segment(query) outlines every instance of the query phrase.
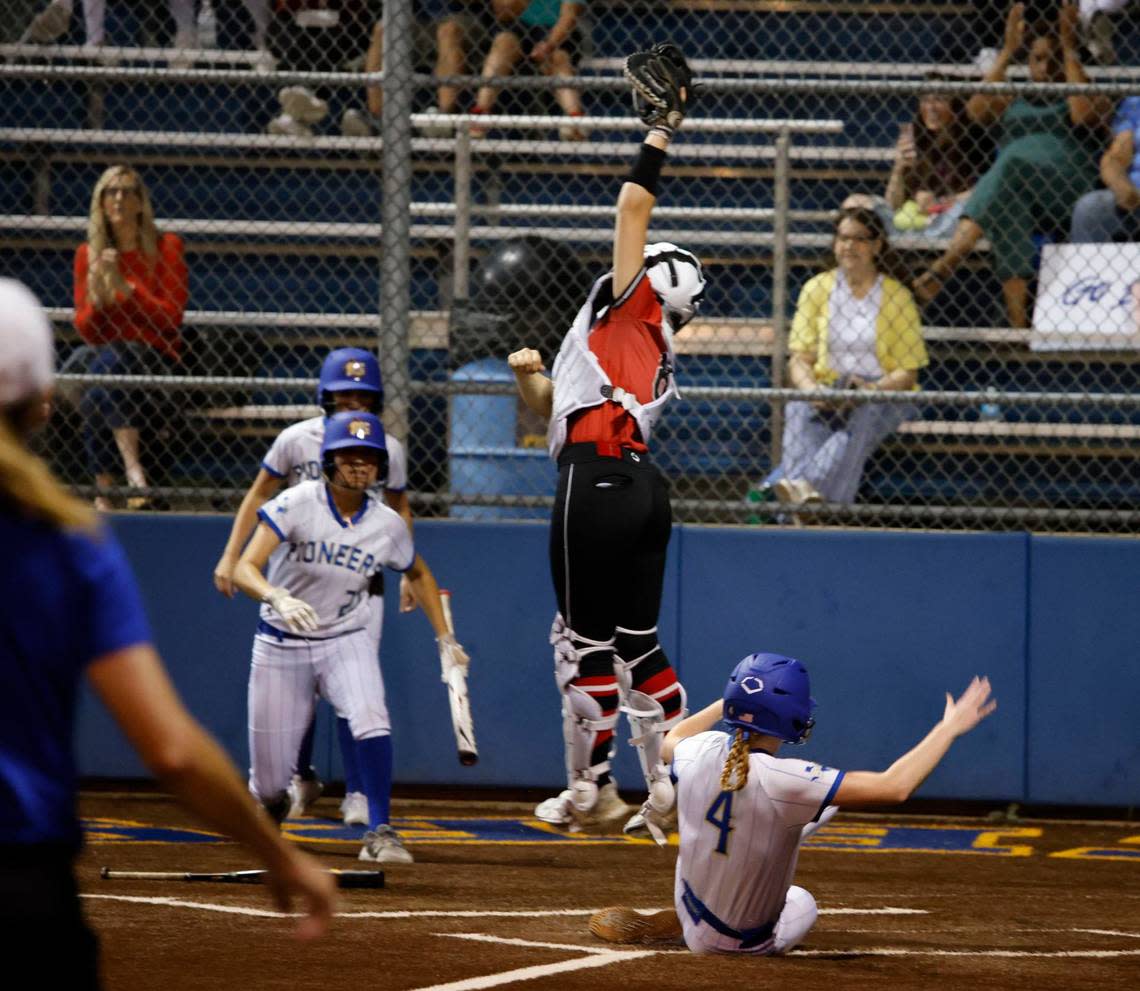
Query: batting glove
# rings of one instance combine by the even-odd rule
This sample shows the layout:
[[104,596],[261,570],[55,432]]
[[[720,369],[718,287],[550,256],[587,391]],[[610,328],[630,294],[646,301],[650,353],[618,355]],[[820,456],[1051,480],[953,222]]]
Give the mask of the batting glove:
[[452,633],[446,633],[436,638],[442,670],[441,680],[447,684],[451,672],[458,667],[465,674],[469,668],[470,660],[468,655]]
[[266,594],[263,601],[269,604],[284,621],[293,633],[303,633],[316,631],[319,626],[319,615],[308,603],[291,595],[288,590],[282,587],[275,587]]

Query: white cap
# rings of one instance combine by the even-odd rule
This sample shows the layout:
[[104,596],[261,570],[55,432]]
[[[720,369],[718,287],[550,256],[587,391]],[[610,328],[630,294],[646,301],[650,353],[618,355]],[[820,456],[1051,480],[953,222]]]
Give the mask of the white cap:
[[0,405],[7,405],[27,399],[41,392],[51,384],[54,370],[54,352],[51,326],[43,309],[35,295],[23,284],[12,279],[0,278]]

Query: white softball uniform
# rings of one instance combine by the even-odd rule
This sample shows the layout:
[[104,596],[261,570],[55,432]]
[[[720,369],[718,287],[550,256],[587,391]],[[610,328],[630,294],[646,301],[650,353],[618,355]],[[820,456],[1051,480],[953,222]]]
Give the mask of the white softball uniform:
[[813,925],[817,914],[813,897],[803,889],[791,885],[797,863],[802,828],[819,817],[838,788],[844,772],[803,759],[775,757],[758,751],[750,754],[747,784],[737,792],[721,791],[720,776],[733,740],[729,733],[705,732],[681,741],[674,750],[673,772],[676,777],[680,843],[675,879],[675,903],[687,946],[694,952],[770,954],[783,952],[802,940]]
[[[320,450],[324,434],[325,417],[317,416],[289,426],[277,436],[260,465],[270,474],[283,480],[286,486],[291,487],[310,480],[323,481]],[[407,487],[407,459],[405,446],[398,439],[386,433],[385,438],[389,461],[387,477],[380,482],[385,490],[403,492]],[[371,596],[368,602],[372,614],[368,626],[372,633],[375,651],[379,651],[383,618],[383,596]]]
[[282,540],[269,559],[266,578],[272,585],[284,588],[313,607],[319,618],[319,629],[304,636],[293,634],[269,604],[263,604],[253,649],[249,694],[250,789],[260,799],[273,800],[287,788],[301,740],[311,719],[317,690],[332,704],[338,715],[348,720],[355,739],[364,739],[389,732],[389,723],[371,623],[373,615],[367,592],[370,578],[384,566],[402,572],[413,566],[415,555],[411,533],[399,515],[369,495],[351,519],[341,517],[324,482],[308,481],[285,490],[259,510],[259,518]]

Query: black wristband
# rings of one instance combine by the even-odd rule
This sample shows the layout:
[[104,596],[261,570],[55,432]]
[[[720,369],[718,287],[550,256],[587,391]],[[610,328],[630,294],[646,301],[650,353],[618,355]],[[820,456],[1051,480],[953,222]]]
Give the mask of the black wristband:
[[628,177],[628,181],[641,186],[654,196],[657,196],[657,188],[660,175],[666,156],[665,150],[643,143],[640,148],[639,155]]

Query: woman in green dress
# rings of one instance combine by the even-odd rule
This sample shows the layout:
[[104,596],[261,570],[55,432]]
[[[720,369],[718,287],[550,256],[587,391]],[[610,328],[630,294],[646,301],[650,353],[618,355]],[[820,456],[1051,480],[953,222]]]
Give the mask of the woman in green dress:
[[[1043,226],[1064,225],[1076,200],[1095,186],[1097,175],[1098,132],[1107,122],[1112,111],[1112,100],[1102,97],[1071,96],[1067,97],[994,95],[977,93],[967,102],[967,114],[974,122],[995,128],[999,152],[993,165],[978,181],[946,251],[913,282],[914,295],[923,303],[931,301],[951,273],[984,235],[990,240],[993,271],[1001,281],[1009,327],[1028,327],[1028,292],[1035,252],[1032,235]],[[1065,3],[1060,9],[1057,33],[1037,33],[1029,43],[1027,62],[1031,82],[1088,82],[1078,56],[1077,7]],[[1004,82],[1007,68],[1026,40],[1025,5],[1017,2],[1007,16],[1003,46],[984,81]]]

